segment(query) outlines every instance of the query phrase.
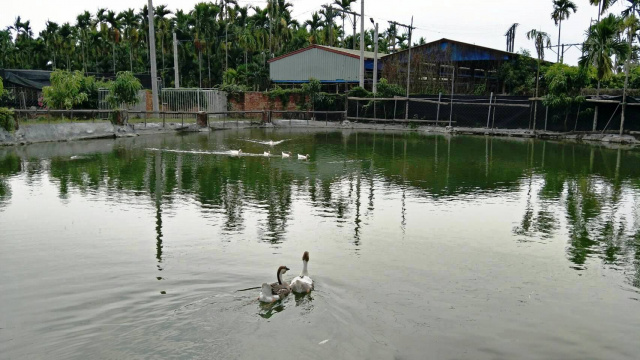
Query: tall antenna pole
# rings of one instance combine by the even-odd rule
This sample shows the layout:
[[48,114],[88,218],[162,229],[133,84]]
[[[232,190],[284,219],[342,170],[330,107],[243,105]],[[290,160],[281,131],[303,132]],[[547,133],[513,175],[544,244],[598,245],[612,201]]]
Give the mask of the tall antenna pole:
[[364,27],[365,5],[364,0],[361,0],[361,22],[360,45],[360,87],[363,88],[365,87],[365,73],[364,66],[365,68],[364,49],[365,44],[364,37]]
[[152,92],[152,100],[154,116],[157,116],[157,112],[159,111],[158,94],[157,72],[156,55],[155,37],[154,20],[154,9],[152,0],[148,0],[149,33],[150,51],[151,72]]

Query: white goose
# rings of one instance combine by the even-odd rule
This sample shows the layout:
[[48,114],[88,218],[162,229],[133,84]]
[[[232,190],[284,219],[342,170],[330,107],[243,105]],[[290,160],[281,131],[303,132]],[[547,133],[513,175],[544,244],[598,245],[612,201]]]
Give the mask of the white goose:
[[271,155],[270,151],[265,151],[263,154],[264,157],[269,157]]
[[282,276],[290,269],[285,266],[280,266],[277,272],[277,276],[278,282],[270,284],[266,283],[262,283],[261,291],[258,299],[260,302],[271,303],[282,299],[288,295],[291,291],[289,284],[283,281]]
[[308,155],[304,155],[298,154],[298,159],[301,160],[307,160],[311,157],[307,154]]
[[229,153],[231,156],[240,156],[238,155],[242,154],[242,150],[240,149],[238,150],[230,150]]
[[282,152],[282,157],[285,158],[290,158],[291,154],[290,152]]
[[300,276],[294,278],[290,285],[291,290],[295,293],[309,293],[314,287],[313,281],[308,274],[307,267],[309,260],[309,252],[305,251],[302,258],[303,262],[303,269]]

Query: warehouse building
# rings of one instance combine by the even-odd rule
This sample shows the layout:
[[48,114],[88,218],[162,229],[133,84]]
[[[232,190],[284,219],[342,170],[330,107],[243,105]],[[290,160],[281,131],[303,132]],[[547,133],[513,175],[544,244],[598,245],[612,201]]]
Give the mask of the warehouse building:
[[[292,52],[270,60],[270,78],[273,83],[281,86],[301,84],[308,82],[310,78],[318,79],[325,87],[339,91],[343,91],[359,84],[360,51],[319,45],[314,45]],[[365,69],[368,73],[366,77],[371,79],[374,63],[374,52],[365,52]],[[382,69],[381,62],[377,68]]]
[[[412,93],[437,93],[441,91],[449,92],[453,83],[456,94],[472,94],[480,91],[484,93],[491,91],[498,93],[503,91],[502,85],[498,78],[498,71],[503,64],[516,58],[518,54],[443,38],[439,40],[422,45],[413,47],[411,57],[411,73]],[[382,76],[394,84],[405,84],[407,71],[408,51],[405,50],[382,57]]]

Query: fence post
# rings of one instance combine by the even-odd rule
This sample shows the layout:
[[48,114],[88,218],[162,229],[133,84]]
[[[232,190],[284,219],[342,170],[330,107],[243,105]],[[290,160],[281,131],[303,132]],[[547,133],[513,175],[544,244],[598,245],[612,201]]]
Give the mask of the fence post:
[[397,117],[397,97],[393,97],[395,98],[394,101],[394,107],[393,122],[395,122]]
[[453,126],[452,125],[453,107],[453,98],[455,90],[455,86],[454,88],[455,82],[455,66],[453,67],[452,84],[452,88],[450,100],[451,100],[450,115],[449,123],[449,127]]
[[166,112],[163,111],[162,114],[163,126],[163,130],[166,126],[166,122],[165,124],[166,118]]
[[[536,121],[538,116],[538,112],[535,110],[533,112],[533,131],[534,135],[536,131]],[[536,102],[535,109],[537,109],[538,107],[538,101],[536,98]]]
[[497,108],[498,107],[494,105],[497,103],[497,95],[495,95],[493,103],[494,103],[493,110],[492,125],[492,129],[496,128],[495,127],[495,116]]
[[544,131],[547,131],[548,120],[548,116],[549,108],[550,107],[546,106],[545,117],[545,122]]
[[436,122],[436,126],[439,126],[439,122],[440,110],[441,102],[442,92],[439,92],[437,108]]
[[356,100],[356,119],[359,119],[359,100]]
[[488,112],[487,123],[486,127],[488,130],[490,123],[491,109],[492,109],[491,105],[493,98],[493,92],[491,92],[489,102],[489,108]]

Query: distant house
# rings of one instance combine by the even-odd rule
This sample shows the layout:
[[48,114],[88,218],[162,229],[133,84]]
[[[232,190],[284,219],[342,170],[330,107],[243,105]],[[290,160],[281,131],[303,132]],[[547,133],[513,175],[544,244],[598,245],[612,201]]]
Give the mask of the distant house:
[[[499,81],[497,73],[501,65],[516,58],[518,54],[443,38],[423,45],[413,47],[411,64],[412,93],[436,93],[440,90],[450,91],[452,83],[451,78],[455,79],[454,85],[456,93],[471,93],[482,90],[498,92],[502,92],[502,85]],[[404,50],[399,52],[385,56],[382,60],[383,67],[382,76],[394,83],[403,85],[406,81],[408,50]]]
[[[313,45],[308,47],[292,52],[270,60],[270,78],[273,83],[282,85],[307,83],[311,77],[317,79],[327,87],[334,85],[336,90],[347,89],[358,84],[359,80],[360,51],[319,45]],[[365,69],[369,72],[373,72],[374,52],[365,52]]]

